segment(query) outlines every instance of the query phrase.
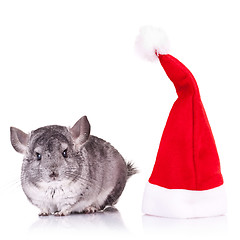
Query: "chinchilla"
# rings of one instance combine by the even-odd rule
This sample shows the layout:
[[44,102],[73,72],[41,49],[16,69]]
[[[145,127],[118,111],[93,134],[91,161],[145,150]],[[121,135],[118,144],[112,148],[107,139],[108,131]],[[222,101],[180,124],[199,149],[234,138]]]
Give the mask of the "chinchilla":
[[132,163],[126,163],[118,151],[109,143],[97,137],[90,135],[90,125],[86,116],[84,116],[71,128],[56,125],[46,126],[33,131],[29,135],[14,127],[10,128],[12,146],[18,152],[24,155],[21,173],[21,184],[24,192],[31,203],[38,207],[41,211],[39,215],[44,216],[51,214],[58,216],[63,216],[68,215],[73,212],[86,213],[90,213],[103,210],[108,206],[114,206],[122,193],[128,178],[137,172]]

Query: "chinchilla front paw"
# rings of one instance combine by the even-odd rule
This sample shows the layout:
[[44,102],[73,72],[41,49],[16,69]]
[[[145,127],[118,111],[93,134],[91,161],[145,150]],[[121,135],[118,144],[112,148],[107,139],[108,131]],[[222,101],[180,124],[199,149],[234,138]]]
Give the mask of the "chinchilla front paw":
[[47,212],[43,211],[38,214],[40,216],[47,216],[51,215]]
[[55,216],[59,217],[62,216],[66,216],[70,215],[71,212],[67,211],[57,211],[59,212],[55,212],[54,215]]

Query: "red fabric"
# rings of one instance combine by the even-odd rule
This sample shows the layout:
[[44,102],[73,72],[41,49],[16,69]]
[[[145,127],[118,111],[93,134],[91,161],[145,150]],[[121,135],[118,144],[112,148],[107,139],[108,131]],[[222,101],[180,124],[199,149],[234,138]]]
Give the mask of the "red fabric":
[[166,73],[175,86],[178,97],[173,106],[170,113],[163,133],[158,152],[154,168],[151,176],[149,182],[166,188],[173,189],[202,190],[207,190],[222,185],[223,181],[220,168],[220,163],[214,139],[212,133],[200,96],[197,84],[192,74],[184,65],[171,55],[158,55],[159,59]]

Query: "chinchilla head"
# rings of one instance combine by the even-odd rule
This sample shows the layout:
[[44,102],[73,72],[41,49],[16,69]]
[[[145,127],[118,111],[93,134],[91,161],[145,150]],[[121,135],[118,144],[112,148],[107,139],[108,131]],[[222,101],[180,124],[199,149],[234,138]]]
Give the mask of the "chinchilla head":
[[24,158],[22,168],[22,181],[23,185],[37,185],[41,182],[47,182],[67,180],[73,181],[81,170],[81,156],[79,156],[79,150],[89,138],[90,130],[90,125],[85,115],[71,128],[55,125],[43,127],[33,131],[29,135],[16,128],[12,127],[10,128],[11,136],[11,141],[12,145],[16,151],[24,155]]

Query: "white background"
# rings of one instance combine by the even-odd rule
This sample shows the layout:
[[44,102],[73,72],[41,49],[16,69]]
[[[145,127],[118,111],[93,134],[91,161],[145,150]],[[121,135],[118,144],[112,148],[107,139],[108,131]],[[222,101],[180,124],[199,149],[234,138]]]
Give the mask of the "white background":
[[[114,238],[122,237],[129,238],[148,237],[152,234],[165,239],[175,239],[202,238],[209,239],[239,237],[240,192],[239,181],[240,114],[239,75],[240,37],[239,28],[240,18],[238,1],[205,0],[199,1],[176,0],[140,1],[127,0],[115,1],[96,0],[80,1],[24,1],[0,0],[0,69],[1,91],[0,95],[1,113],[0,136],[1,150],[0,173],[0,221],[1,235],[21,239],[63,239],[75,237],[95,239],[99,236]],[[172,105],[176,97],[175,89],[158,62],[153,63],[142,60],[134,50],[134,43],[140,27],[146,25],[159,26],[167,32],[171,45],[171,53],[186,65],[192,72],[197,80],[202,98],[212,129],[218,149],[228,197],[228,215],[214,218],[177,220],[142,216],[141,207],[143,190],[152,170],[163,129]],[[21,189],[19,180],[22,156],[11,147],[9,136],[9,126],[15,126],[27,132],[42,126],[54,124],[71,126],[83,115],[87,115],[92,127],[92,134],[111,142],[127,160],[132,160],[141,172],[130,179],[117,206],[119,213],[72,216],[60,218],[53,217],[39,218],[37,209],[28,202]]]

